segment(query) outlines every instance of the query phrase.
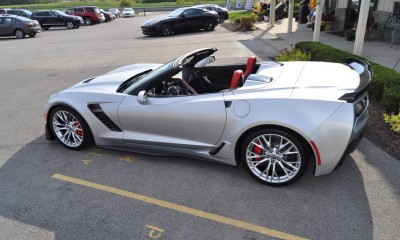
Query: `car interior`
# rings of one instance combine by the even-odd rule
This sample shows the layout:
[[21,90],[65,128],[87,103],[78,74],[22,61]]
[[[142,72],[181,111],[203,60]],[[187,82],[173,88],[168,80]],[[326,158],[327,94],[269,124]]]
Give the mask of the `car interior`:
[[[204,64],[197,65],[193,67],[184,67],[181,72],[166,80],[159,82],[148,91],[149,96],[159,97],[200,94],[214,93],[226,90],[232,90],[243,86],[249,75],[258,71],[260,65],[256,63],[256,56],[252,56],[247,59],[247,64],[225,65],[221,66],[215,65],[208,65],[209,61]],[[210,61],[213,62],[216,58],[212,56],[214,60]]]

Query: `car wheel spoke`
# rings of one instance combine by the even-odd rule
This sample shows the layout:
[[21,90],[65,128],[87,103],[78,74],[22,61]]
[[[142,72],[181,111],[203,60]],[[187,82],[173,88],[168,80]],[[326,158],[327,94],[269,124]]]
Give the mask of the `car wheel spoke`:
[[[274,184],[282,184],[294,178],[300,172],[301,160],[301,156],[298,148],[294,142],[282,135],[270,133],[272,134],[262,134],[255,137],[247,146],[246,153],[246,161],[250,171],[258,178],[266,182]],[[262,150],[262,152],[256,151],[256,147]]]
[[81,125],[77,118],[67,111],[57,111],[53,116],[52,123],[55,134],[62,143],[69,147],[77,147],[82,144],[83,140],[83,135],[78,134],[78,132],[84,133]]

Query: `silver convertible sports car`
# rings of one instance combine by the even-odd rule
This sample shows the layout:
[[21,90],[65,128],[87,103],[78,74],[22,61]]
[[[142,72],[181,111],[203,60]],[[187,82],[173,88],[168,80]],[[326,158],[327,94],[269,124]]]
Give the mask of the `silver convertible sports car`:
[[56,139],[69,149],[81,149],[91,144],[107,148],[154,154],[170,155],[195,158],[232,165],[242,164],[251,176],[267,185],[280,186],[291,184],[300,178],[308,166],[313,167],[314,176],[327,174],[337,168],[358,143],[366,126],[369,102],[367,89],[373,75],[371,66],[366,62],[350,58],[343,63],[309,62],[266,62],[256,63],[256,57],[249,57],[247,63],[232,65],[222,65],[215,63],[215,48],[206,48],[193,51],[164,64],[137,64],[121,67],[103,75],[87,79],[50,97],[45,111],[46,125],[46,138],[50,140]]

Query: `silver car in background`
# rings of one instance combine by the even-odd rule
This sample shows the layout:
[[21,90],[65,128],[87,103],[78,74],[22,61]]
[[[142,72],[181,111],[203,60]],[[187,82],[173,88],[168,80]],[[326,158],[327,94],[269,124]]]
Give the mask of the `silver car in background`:
[[40,33],[42,29],[38,21],[27,18],[14,15],[9,15],[5,14],[7,15],[0,15],[0,36],[15,36],[20,39],[26,37],[24,36],[29,35],[31,37],[35,37],[37,33]]
[[100,147],[154,154],[163,154],[201,159],[232,165],[242,164],[252,177],[267,185],[280,186],[291,184],[300,178],[310,164],[313,168],[315,176],[327,174],[337,168],[358,143],[366,126],[369,102],[367,88],[373,76],[371,66],[366,62],[351,58],[342,64],[321,62],[266,62],[256,63],[256,57],[249,57],[247,63],[224,65],[215,65],[215,48],[204,48],[188,53],[165,64],[137,64],[121,67],[103,75],[87,79],[50,97],[45,111],[46,125],[46,138],[50,140],[56,139],[69,149],[81,149],[94,143]]
[[121,13],[118,8],[112,8],[108,10],[108,12],[114,15],[115,15],[116,18],[120,17]]

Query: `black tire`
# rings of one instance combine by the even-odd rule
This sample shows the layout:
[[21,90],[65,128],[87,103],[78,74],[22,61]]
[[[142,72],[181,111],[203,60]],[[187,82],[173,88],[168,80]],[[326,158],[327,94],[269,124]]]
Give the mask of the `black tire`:
[[218,21],[217,19],[218,23],[223,23],[225,20],[224,16],[222,15],[218,15]]
[[16,29],[14,32],[14,35],[19,39],[25,38],[25,34],[26,35],[24,31],[20,29]]
[[212,31],[214,30],[216,25],[214,20],[210,19],[207,19],[204,24],[204,29],[207,31]]
[[165,23],[167,24],[163,24],[160,29],[160,34],[163,36],[169,36],[173,34],[171,33],[173,33],[171,24]]
[[31,37],[32,38],[36,36],[36,33],[32,33],[28,35]]
[[67,21],[65,24],[65,26],[69,29],[73,29],[75,26],[73,22],[71,21]]
[[[93,137],[92,133],[85,120],[75,111],[67,107],[62,106],[58,106],[53,109],[49,115],[48,123],[52,132],[57,140],[65,147],[74,150],[79,150],[85,148],[93,143]],[[62,128],[57,130],[56,132],[55,128]]]
[[263,129],[255,132],[246,137],[241,147],[240,154],[241,161],[244,167],[251,176],[260,182],[267,185],[277,187],[289,185],[297,181],[304,173],[307,167],[308,161],[307,155],[300,141],[293,135],[281,130],[273,129]]
[[93,23],[92,19],[89,17],[85,17],[84,20],[85,25],[92,25]]

